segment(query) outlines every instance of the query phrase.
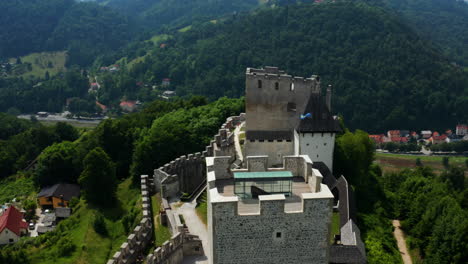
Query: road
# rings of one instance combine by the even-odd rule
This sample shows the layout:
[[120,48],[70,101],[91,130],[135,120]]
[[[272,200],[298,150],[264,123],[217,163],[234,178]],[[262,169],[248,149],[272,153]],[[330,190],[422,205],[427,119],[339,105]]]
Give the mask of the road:
[[410,255],[407,249],[406,243],[403,231],[401,229],[400,221],[398,220],[393,220],[392,223],[395,228],[394,233],[394,235],[397,241],[398,248],[401,254],[404,264],[412,264],[411,256]]

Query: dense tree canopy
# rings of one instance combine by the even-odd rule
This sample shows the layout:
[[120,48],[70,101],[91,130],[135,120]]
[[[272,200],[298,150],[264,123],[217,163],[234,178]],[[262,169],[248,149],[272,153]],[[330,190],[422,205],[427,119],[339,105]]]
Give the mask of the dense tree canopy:
[[90,151],[83,160],[83,171],[79,178],[79,182],[83,189],[85,198],[92,203],[103,206],[111,206],[115,199],[115,194],[117,187],[117,182],[115,166],[111,159],[104,150],[98,147]]
[[464,70],[450,64],[429,42],[422,39],[410,28],[401,23],[398,18],[379,8],[360,3],[345,1],[318,5],[306,4],[265,9],[252,14],[235,16],[231,19],[210,23],[193,24],[187,32],[177,34],[167,42],[168,48],[155,50],[141,62],[128,71],[132,79],[145,81],[148,76],[170,77],[178,94],[202,94],[215,98],[225,95],[235,97],[243,94],[245,67],[278,66],[297,76],[322,75],[322,83],[334,85],[334,111],[342,113],[350,127],[374,131],[400,127],[411,129],[421,129],[425,127],[440,128],[451,127],[458,122],[468,119],[467,112],[463,110],[468,108],[468,78]]
[[36,182],[42,187],[59,183],[75,183],[77,182],[81,165],[77,159],[77,155],[76,146],[72,143],[66,140],[65,142],[57,143],[46,148],[39,157],[38,166],[35,172],[36,174]]
[[0,8],[3,12],[0,18],[0,59],[20,56],[33,52],[49,50],[69,50],[68,64],[77,64],[83,66],[91,64],[98,55],[121,47],[130,41],[133,35],[130,23],[127,18],[108,8],[103,7],[93,3],[78,3],[73,0],[17,0],[15,1],[0,1]]

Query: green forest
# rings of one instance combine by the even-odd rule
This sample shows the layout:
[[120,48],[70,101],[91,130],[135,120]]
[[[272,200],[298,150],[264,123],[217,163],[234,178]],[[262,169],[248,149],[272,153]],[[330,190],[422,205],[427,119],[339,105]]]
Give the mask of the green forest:
[[155,49],[141,62],[128,69],[128,76],[136,81],[145,81],[151,76],[170,77],[173,81],[172,85],[179,95],[199,94],[208,96],[212,99],[225,95],[232,97],[242,96],[244,89],[244,75],[246,67],[278,66],[297,76],[321,75],[324,85],[332,84],[334,88],[333,111],[343,115],[351,128],[362,128],[372,132],[397,127],[416,129],[427,127],[443,129],[467,119],[468,95],[467,89],[468,77],[463,69],[452,65],[427,41],[418,36],[412,29],[384,10],[361,3],[347,2],[338,2],[333,4],[315,5],[299,5],[264,9],[252,14],[240,15],[215,23],[194,24],[187,32],[175,34],[167,42],[168,47],[164,49]]
[[[67,99],[78,98],[74,103],[75,107],[91,114],[96,112],[95,99],[111,107],[117,107],[121,100],[128,99],[149,102],[159,97],[163,90],[150,88],[159,85],[163,78],[171,78],[171,86],[165,89],[175,90],[179,96],[203,95],[214,101],[221,96],[240,97],[244,90],[244,74],[246,67],[277,66],[294,75],[307,77],[313,74],[321,75],[323,86],[330,84],[334,86],[333,111],[344,116],[350,129],[361,128],[371,132],[397,128],[416,129],[445,129],[467,120],[468,96],[468,79],[462,59],[466,50],[466,15],[468,5],[455,1],[428,1],[424,5],[418,1],[343,1],[316,3],[303,3],[299,1],[271,1],[264,5],[258,5],[248,1],[234,1],[224,9],[217,9],[226,1],[191,2],[178,5],[188,9],[164,11],[171,1],[120,1],[116,0],[99,4],[44,1],[24,1],[24,6],[1,2],[21,19],[24,9],[39,10],[43,8],[51,12],[61,7],[60,18],[48,13],[56,21],[43,27],[32,27],[38,32],[16,36],[18,41],[34,43],[29,50],[15,44],[16,38],[8,37],[20,23],[0,29],[1,38],[12,42],[0,45],[9,49],[5,54],[15,55],[43,49],[67,49],[68,71],[82,74],[82,79],[92,82],[93,76],[100,76],[102,88],[96,96],[87,94],[84,83],[70,85],[65,80],[68,74],[60,73],[55,76],[46,75],[38,79],[25,79],[18,77],[0,78],[0,111],[27,112],[44,111],[59,112],[65,109]],[[100,72],[99,67],[119,63],[121,67],[117,73]],[[140,17],[161,18],[160,25],[140,30],[150,24]],[[433,21],[431,34],[417,23],[427,24],[428,19]],[[415,7],[424,8],[425,12],[418,13],[416,18]],[[29,41],[28,37],[36,35],[35,41]],[[165,15],[148,15],[153,11]],[[46,5],[59,5],[55,9]],[[84,65],[92,66],[83,70]]]
[[[54,259],[62,263],[78,262],[89,263],[104,263],[123,241],[139,220],[138,193],[139,175],[152,173],[153,169],[162,165],[176,157],[187,153],[200,151],[207,145],[226,118],[244,111],[244,100],[222,98],[209,104],[204,97],[193,97],[187,100],[176,100],[172,102],[156,101],[147,105],[142,111],[116,119],[103,121],[95,130],[78,130],[64,123],[59,123],[55,126],[45,127],[33,121],[21,120],[4,114],[0,114],[0,166],[1,170],[0,183],[18,188],[13,192],[1,193],[1,202],[10,201],[20,193],[27,193],[58,182],[79,183],[82,188],[82,201],[75,201],[77,216],[60,222],[55,230],[37,238],[27,238],[18,243],[2,247],[0,254],[0,263],[16,264],[41,263]],[[94,225],[87,225],[88,221],[101,222],[91,232],[92,236],[83,238],[80,230]],[[111,244],[110,248],[100,248],[99,242]],[[83,239],[91,243],[84,247],[80,244]],[[35,160],[36,164],[35,169],[28,165]]]
[[111,9],[90,2],[78,3],[73,0],[17,0],[15,1],[0,1],[1,14],[0,19],[0,59],[16,57],[39,51],[57,51],[68,50],[68,56],[67,65],[79,65],[83,67],[92,64],[96,57],[122,47],[131,41],[136,34],[136,26],[126,17]]

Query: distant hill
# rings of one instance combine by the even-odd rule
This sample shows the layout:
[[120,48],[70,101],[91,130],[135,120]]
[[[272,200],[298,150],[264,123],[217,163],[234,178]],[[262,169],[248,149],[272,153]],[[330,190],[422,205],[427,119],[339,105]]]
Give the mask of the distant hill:
[[423,37],[432,41],[438,47],[453,61],[466,67],[468,66],[468,0],[382,0],[384,4],[394,10],[417,32]]
[[266,9],[247,15],[241,15],[215,23],[197,23],[185,32],[176,34],[167,43],[167,48],[155,50],[142,61],[136,64],[130,73],[135,80],[144,80],[149,76],[170,77],[179,95],[200,94],[215,98],[226,95],[234,97],[241,96],[244,90],[245,67],[278,66],[292,74],[300,76],[321,75],[324,86],[330,83],[334,86],[334,111],[342,114],[350,127],[378,131],[391,128],[419,129],[424,127],[439,128],[453,127],[457,122],[468,120],[468,77],[462,68],[450,64],[431,43],[419,37],[411,28],[400,22],[399,18],[380,8],[357,2],[344,1],[335,3],[293,5]]
[[125,17],[110,9],[94,3],[77,3],[72,0],[17,0],[15,1],[0,1],[0,9],[2,13],[0,20],[0,58],[19,57],[34,52],[68,50],[68,64],[88,65],[94,61],[96,56],[104,52],[121,47],[130,41],[133,35],[130,23]]

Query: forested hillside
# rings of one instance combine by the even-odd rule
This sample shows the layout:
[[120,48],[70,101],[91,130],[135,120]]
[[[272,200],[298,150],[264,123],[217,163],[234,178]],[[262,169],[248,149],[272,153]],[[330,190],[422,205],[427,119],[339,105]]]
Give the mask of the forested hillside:
[[261,1],[257,0],[112,0],[108,1],[99,1],[125,14],[138,17],[143,24],[152,28],[158,28],[164,25],[190,23],[195,19],[209,19],[217,16],[249,10],[259,5]]
[[334,111],[343,114],[350,127],[374,131],[393,128],[421,129],[425,127],[440,128],[450,127],[468,119],[468,78],[464,70],[452,65],[429,42],[422,39],[409,27],[400,22],[398,18],[379,8],[362,3],[344,1],[335,3],[290,5],[284,7],[266,8],[253,14],[241,15],[214,23],[195,23],[187,32],[175,34],[167,43],[168,48],[157,48],[131,69],[127,77],[137,81],[147,81],[151,76],[170,77],[179,95],[200,94],[215,98],[225,95],[235,97],[243,95],[245,67],[278,66],[292,74],[300,76],[321,75],[323,84],[332,84],[334,88]]
[[133,34],[131,25],[127,18],[108,8],[100,6],[94,3],[77,3],[73,0],[18,0],[14,1],[0,1],[0,9],[2,13],[0,20],[0,59],[20,56],[33,52],[51,50],[51,51],[68,50],[68,65],[74,64],[85,66],[93,62],[96,56],[120,47],[129,42]]
[[438,47],[453,61],[464,66],[468,66],[468,2],[464,2],[459,0],[382,0],[386,5],[394,10],[410,25],[422,36],[432,41]]

